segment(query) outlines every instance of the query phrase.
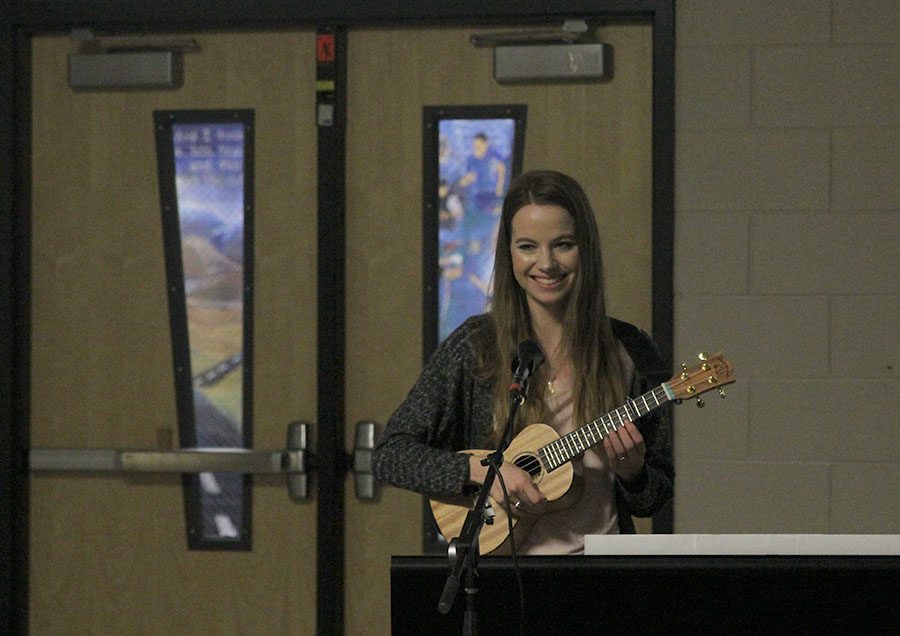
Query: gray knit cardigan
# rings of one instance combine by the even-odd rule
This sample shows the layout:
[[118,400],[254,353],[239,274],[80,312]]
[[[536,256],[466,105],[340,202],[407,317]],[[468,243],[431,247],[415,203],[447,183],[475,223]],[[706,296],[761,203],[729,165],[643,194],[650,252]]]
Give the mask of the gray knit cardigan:
[[[376,445],[373,458],[375,476],[382,482],[428,495],[470,493],[468,457],[455,451],[471,448],[482,448],[492,422],[492,387],[490,382],[476,381],[473,371],[475,362],[474,343],[480,330],[492,328],[490,315],[484,314],[468,319],[439,345],[406,398],[389,420]],[[638,478],[628,484],[616,478],[616,494],[620,533],[635,532],[631,516],[650,517],[672,498],[674,471],[672,457],[670,408],[665,406],[640,418],[635,422],[644,438],[646,447],[645,468]],[[614,334],[623,344],[635,363],[636,371],[630,392],[631,398],[640,395],[665,378],[665,368],[655,344],[648,335],[631,324],[610,318]]]

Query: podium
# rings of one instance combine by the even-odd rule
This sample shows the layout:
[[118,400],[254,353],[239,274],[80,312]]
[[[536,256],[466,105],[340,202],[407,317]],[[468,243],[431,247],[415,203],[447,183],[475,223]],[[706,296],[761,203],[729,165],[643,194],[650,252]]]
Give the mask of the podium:
[[[751,634],[900,633],[900,556],[856,555],[627,555],[605,556],[519,557],[525,597],[524,634]],[[391,561],[391,613],[393,634],[460,634],[465,601],[462,588],[449,615],[438,613],[437,604],[450,567],[444,557],[395,557]],[[483,634],[517,634],[519,623],[519,595],[511,557],[482,557],[479,564],[478,629]]]

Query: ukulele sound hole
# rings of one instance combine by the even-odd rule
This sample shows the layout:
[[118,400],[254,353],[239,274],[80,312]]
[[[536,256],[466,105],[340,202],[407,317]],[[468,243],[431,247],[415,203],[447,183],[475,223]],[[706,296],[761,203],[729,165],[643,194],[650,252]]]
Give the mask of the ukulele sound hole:
[[520,455],[514,459],[513,463],[520,468],[529,474],[535,482],[539,481],[542,472],[540,463],[536,456],[529,453]]

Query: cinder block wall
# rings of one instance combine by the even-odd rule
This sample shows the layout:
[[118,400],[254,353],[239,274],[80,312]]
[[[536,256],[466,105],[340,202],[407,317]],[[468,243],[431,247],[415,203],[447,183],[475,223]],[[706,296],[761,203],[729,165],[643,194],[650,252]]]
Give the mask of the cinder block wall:
[[900,533],[900,1],[885,0],[678,0],[676,8],[676,137],[675,340],[676,362],[694,363],[697,351],[722,349],[734,362],[737,379],[724,402],[711,392],[704,410],[686,402],[675,409],[677,470],[675,529],[683,533]]

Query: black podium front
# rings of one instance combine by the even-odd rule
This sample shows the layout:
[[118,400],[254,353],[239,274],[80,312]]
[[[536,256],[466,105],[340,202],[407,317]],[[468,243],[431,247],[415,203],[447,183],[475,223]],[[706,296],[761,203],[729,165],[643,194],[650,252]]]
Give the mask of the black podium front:
[[[524,634],[900,634],[900,558],[891,556],[582,556],[574,557],[519,557],[525,597]],[[443,615],[436,609],[450,567],[444,557],[393,557],[391,563],[391,596],[392,630],[394,634],[461,634],[466,594],[461,584],[452,612]],[[488,557],[480,559],[477,622],[479,634],[515,634],[519,626],[519,594],[512,562],[510,557]]]

